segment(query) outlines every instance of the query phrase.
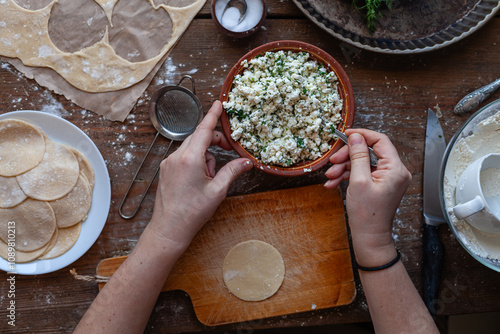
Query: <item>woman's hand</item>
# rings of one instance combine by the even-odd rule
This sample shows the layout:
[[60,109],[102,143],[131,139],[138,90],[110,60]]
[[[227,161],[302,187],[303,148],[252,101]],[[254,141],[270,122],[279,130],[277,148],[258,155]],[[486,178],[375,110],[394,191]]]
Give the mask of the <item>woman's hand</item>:
[[[348,144],[342,148],[331,157],[332,166],[325,174],[330,179],[324,186],[328,188],[334,188],[343,180],[349,179],[346,197],[346,205],[354,248],[359,264],[365,266],[378,266],[386,263],[393,259],[396,253],[392,241],[392,222],[398,206],[411,180],[411,175],[401,161],[395,148],[387,136],[373,131],[361,129],[350,129],[345,132],[349,137]],[[367,144],[371,146],[380,159],[376,168],[372,170],[370,165]]]
[[232,149],[224,135],[214,130],[223,107],[220,102],[216,101],[194,133],[185,140],[177,150],[161,163],[160,172],[160,178],[153,216],[148,228],[162,237],[177,243],[182,247],[187,247],[198,230],[207,222],[226,195],[230,185],[238,176],[252,168],[251,162],[247,159],[239,158],[228,163],[215,174],[215,157],[206,149],[210,146],[217,145],[226,150]]

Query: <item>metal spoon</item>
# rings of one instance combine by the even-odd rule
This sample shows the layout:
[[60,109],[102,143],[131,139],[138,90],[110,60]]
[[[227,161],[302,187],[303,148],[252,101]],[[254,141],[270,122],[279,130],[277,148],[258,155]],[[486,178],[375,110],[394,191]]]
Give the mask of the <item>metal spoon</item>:
[[468,94],[458,102],[453,111],[456,114],[463,114],[470,111],[474,109],[500,87],[500,79],[498,79],[493,82],[474,91]]
[[[371,147],[368,147],[369,152],[370,164],[371,166],[376,167],[378,164],[379,157],[377,156]],[[334,129],[335,133],[346,145],[348,142],[348,138],[344,133],[339,130],[335,128]]]
[[238,21],[238,25],[242,22],[245,17],[247,10],[247,5],[246,0],[229,0],[225,7],[221,16],[221,18],[222,18],[228,9],[233,7],[237,9],[240,13],[240,17]]

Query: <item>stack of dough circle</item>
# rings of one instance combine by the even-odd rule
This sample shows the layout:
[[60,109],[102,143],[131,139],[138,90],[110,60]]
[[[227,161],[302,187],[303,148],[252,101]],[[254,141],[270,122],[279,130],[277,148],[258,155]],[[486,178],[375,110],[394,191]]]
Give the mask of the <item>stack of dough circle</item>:
[[95,175],[91,164],[81,152],[72,147],[51,141],[43,130],[23,120],[9,119],[0,121],[0,257],[5,259],[10,258],[9,254],[15,254],[15,262],[20,263],[28,262],[38,259],[50,259],[61,255],[68,251],[78,240],[81,230],[81,225],[86,219],[91,206]]

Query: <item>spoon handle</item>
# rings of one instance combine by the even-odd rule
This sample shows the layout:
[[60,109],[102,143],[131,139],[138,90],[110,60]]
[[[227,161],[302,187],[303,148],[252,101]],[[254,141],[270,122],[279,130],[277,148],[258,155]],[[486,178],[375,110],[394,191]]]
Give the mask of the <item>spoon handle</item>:
[[482,102],[486,99],[500,87],[500,79],[498,79],[493,82],[478,89],[468,94],[458,102],[453,111],[456,114],[463,114],[470,111],[474,109]]
[[[371,147],[368,147],[369,152],[370,164],[371,166],[376,167],[378,164],[379,157],[377,156]],[[348,142],[348,138],[344,133],[339,130],[335,128],[335,133],[346,145]]]

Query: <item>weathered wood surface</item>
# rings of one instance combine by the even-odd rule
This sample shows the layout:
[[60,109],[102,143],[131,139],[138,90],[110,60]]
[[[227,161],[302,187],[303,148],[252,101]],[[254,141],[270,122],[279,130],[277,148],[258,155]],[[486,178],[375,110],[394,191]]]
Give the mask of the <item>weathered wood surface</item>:
[[[79,274],[94,274],[100,259],[129,254],[151,216],[153,201],[153,188],[137,217],[131,221],[122,220],[117,213],[118,205],[132,175],[155,133],[147,114],[149,98],[163,83],[174,84],[185,74],[191,73],[197,81],[197,93],[206,111],[218,96],[224,77],[234,63],[247,51],[266,42],[283,39],[294,39],[309,42],[327,51],[343,65],[352,83],[357,105],[354,125],[384,132],[393,140],[404,162],[413,175],[413,181],[401,204],[394,223],[394,236],[408,270],[418,289],[422,289],[421,269],[422,245],[422,175],[426,112],[429,106],[440,113],[446,139],[450,140],[469,115],[455,116],[451,110],[463,95],[497,78],[500,74],[500,17],[496,18],[465,40],[441,50],[418,55],[384,55],[354,49],[322,31],[301,14],[290,1],[268,0],[269,12],[263,28],[253,36],[243,40],[233,40],[220,33],[210,19],[208,3],[179,42],[125,123],[110,122],[69,102],[63,97],[55,95],[22,76],[5,63],[0,70],[0,111],[54,109],[85,131],[96,144],[106,160],[112,183],[112,203],[107,223],[100,237],[89,251],[72,265],[51,274],[35,276],[16,276],[16,327],[7,326],[6,307],[8,286],[5,273],[0,274],[0,333],[29,332],[58,333],[72,331],[98,292],[96,283],[74,280],[68,270],[74,267]],[[161,293],[147,328],[149,333],[214,331],[303,326],[366,321],[369,317],[365,299],[356,275],[357,296],[354,302],[347,306],[212,328],[206,327],[197,321],[189,298],[182,292]],[[445,225],[440,230],[446,251],[441,285],[442,315],[495,311],[500,310],[499,274],[479,264],[459,245]],[[230,187],[229,196],[315,184],[325,182],[324,170],[305,177],[290,179],[267,175],[255,169],[242,177]],[[235,157],[235,153],[216,150],[220,164]],[[497,91],[489,101],[500,97]]]

